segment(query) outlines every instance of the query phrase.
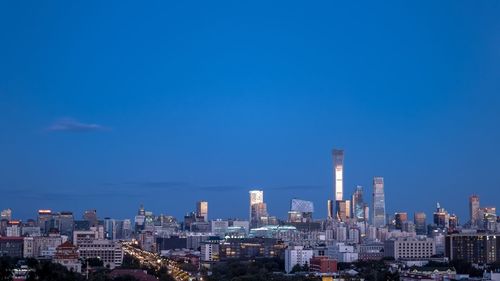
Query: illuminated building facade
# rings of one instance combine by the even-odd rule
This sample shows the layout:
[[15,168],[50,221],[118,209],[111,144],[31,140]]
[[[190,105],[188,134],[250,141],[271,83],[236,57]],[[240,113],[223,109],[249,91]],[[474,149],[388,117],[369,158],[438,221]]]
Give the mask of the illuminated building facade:
[[384,181],[383,177],[374,177],[373,182],[373,215],[372,224],[376,227],[380,228],[386,226],[385,198],[384,187]]
[[203,217],[204,222],[208,222],[208,202],[206,201],[198,201],[197,204],[196,209],[196,213],[197,217]]
[[357,222],[364,222],[366,217],[365,216],[365,205],[363,199],[363,191],[362,186],[357,186],[354,193],[352,197],[352,218]]

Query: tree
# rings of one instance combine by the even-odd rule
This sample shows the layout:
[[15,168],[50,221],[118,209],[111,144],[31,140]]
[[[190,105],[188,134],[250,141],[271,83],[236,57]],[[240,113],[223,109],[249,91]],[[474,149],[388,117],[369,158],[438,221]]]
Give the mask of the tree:
[[1,259],[0,257],[0,281],[10,281],[12,280],[13,272],[12,274],[13,265],[10,259],[6,257],[2,257]]
[[303,267],[298,264],[297,264],[293,266],[291,272],[292,273],[294,273],[302,271]]

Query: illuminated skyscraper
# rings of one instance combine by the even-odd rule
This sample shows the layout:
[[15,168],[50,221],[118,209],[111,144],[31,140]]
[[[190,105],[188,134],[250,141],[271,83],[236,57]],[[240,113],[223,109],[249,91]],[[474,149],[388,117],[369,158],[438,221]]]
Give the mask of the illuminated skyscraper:
[[197,202],[196,211],[196,215],[199,217],[203,217],[204,221],[207,222],[208,222],[208,202],[206,201],[199,201]]
[[470,220],[471,226],[478,226],[479,220],[479,215],[480,203],[479,196],[475,195],[473,195],[469,197],[469,202]]
[[355,191],[352,197],[352,217],[355,221],[360,222],[364,222],[365,220],[365,213],[364,215],[365,210],[364,209],[365,205],[363,199],[363,191],[361,186],[357,186]]
[[384,182],[383,177],[374,177],[373,182],[373,218],[372,222],[375,227],[384,227],[386,224],[385,201],[384,186]]
[[267,218],[267,207],[265,203],[264,202],[263,191],[261,190],[253,190],[249,191],[249,218],[250,224],[254,224],[251,226],[255,226],[260,221],[261,217],[266,216]]
[[334,179],[334,183],[335,201],[339,201],[343,200],[343,180],[344,152],[345,151],[341,150],[334,149],[332,153],[333,155],[333,167]]

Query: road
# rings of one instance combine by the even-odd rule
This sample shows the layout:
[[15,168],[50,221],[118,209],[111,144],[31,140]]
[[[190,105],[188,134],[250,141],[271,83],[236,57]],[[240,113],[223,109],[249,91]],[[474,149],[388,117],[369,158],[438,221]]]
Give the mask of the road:
[[135,247],[132,242],[123,242],[122,246],[125,253],[130,255],[138,260],[143,265],[150,268],[158,271],[162,268],[167,268],[169,274],[177,281],[188,281],[197,280],[191,274],[181,269],[177,262],[161,257],[156,253],[149,252]]

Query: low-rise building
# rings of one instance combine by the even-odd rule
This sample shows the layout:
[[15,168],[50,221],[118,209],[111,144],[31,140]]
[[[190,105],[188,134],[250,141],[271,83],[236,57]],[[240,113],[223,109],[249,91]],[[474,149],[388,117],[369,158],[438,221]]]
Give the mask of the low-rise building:
[[74,246],[71,242],[67,241],[56,248],[56,252],[54,256],[54,262],[62,265],[68,269],[68,270],[80,273],[81,271],[81,261],[79,260],[80,256],[76,246]]
[[0,237],[0,256],[18,257],[19,258],[23,257],[23,238],[21,237]]
[[392,257],[397,260],[402,259],[427,259],[431,257],[436,254],[436,249],[435,244],[433,239],[427,238],[400,238],[396,239],[386,240],[384,244],[384,252],[386,257]]
[[333,259],[331,259],[325,256],[315,256],[317,257],[313,257],[310,261],[310,270],[314,272],[323,273],[336,273],[337,271],[337,261]]
[[112,269],[121,265],[123,261],[123,256],[124,256],[122,248],[119,242],[115,241],[102,239],[98,239],[79,244],[78,246],[80,255],[83,259],[98,258],[102,260],[104,265]]

